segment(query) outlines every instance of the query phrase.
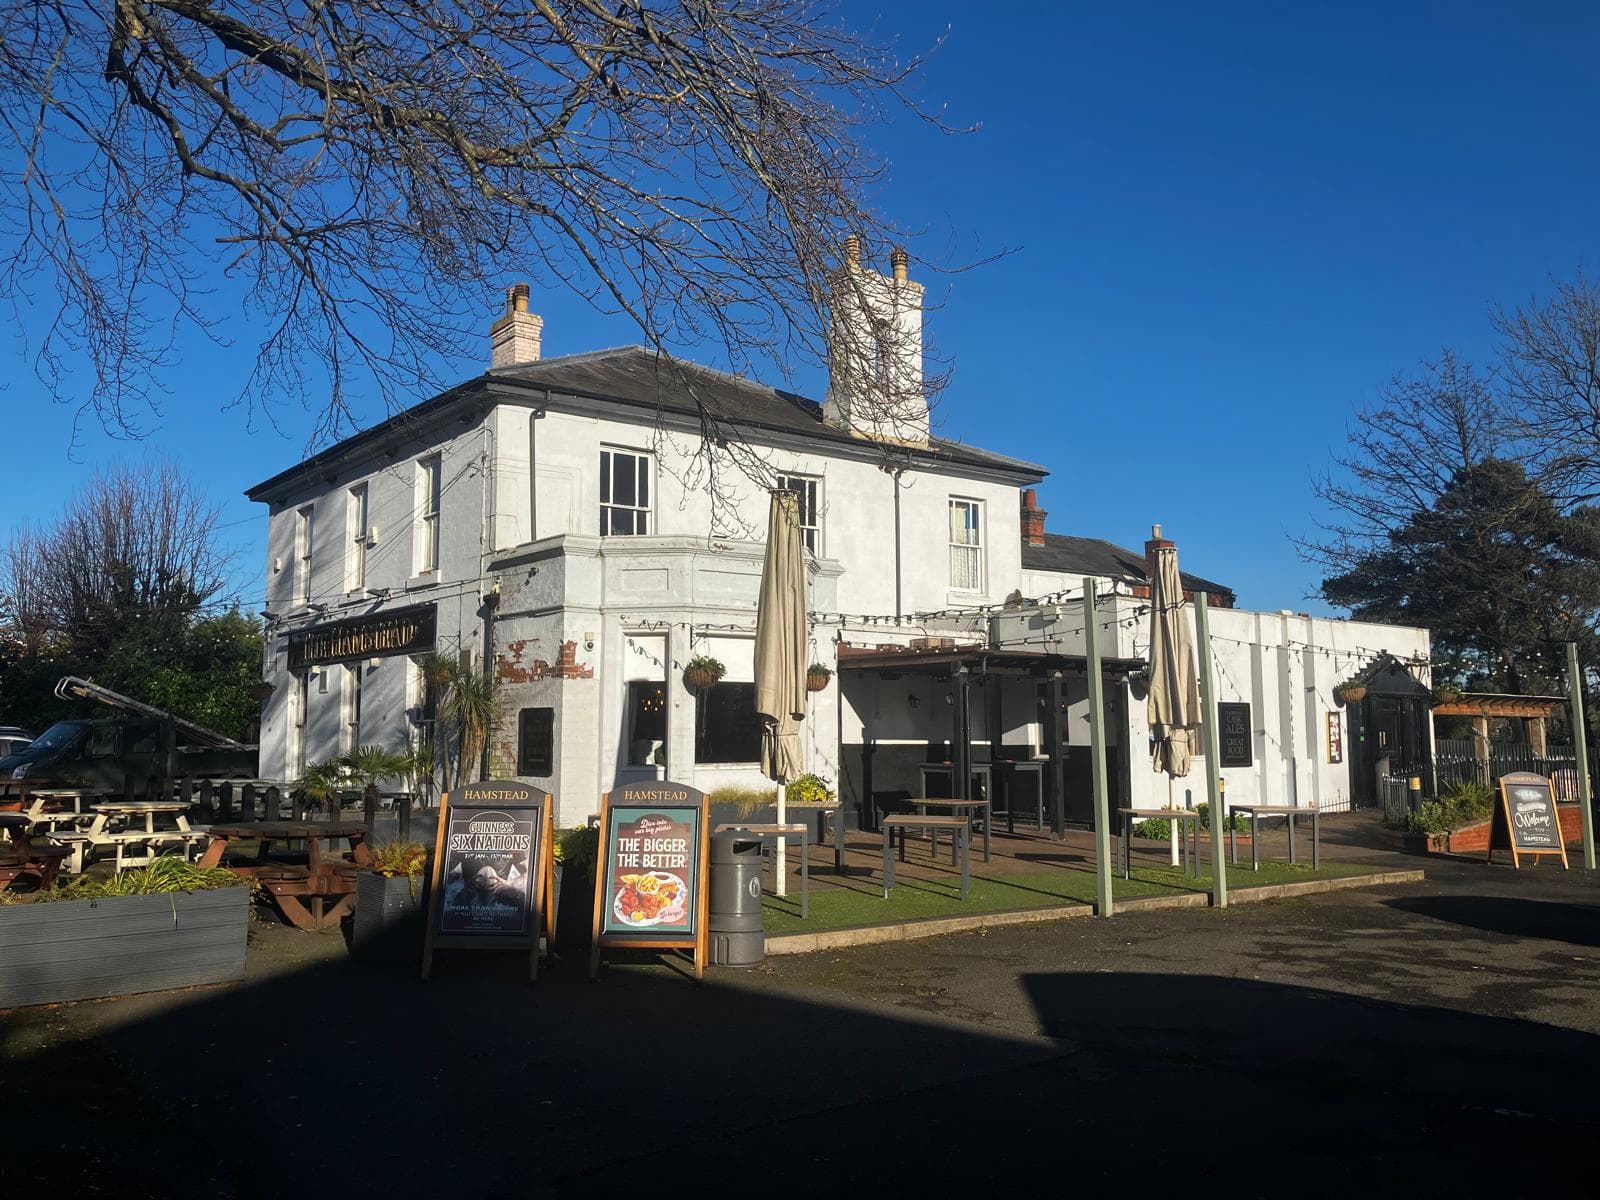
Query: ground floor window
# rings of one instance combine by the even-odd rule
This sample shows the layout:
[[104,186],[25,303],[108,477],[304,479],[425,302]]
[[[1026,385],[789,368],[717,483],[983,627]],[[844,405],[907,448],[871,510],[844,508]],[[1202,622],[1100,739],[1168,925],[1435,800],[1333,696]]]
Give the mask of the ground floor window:
[[696,762],[704,764],[725,763],[756,763],[760,759],[761,725],[755,713],[755,684],[722,682],[699,694],[697,701],[696,742]]
[[521,709],[518,720],[518,775],[543,777],[553,775],[553,731],[554,709],[547,707]]
[[630,766],[666,765],[666,689],[663,683],[648,681],[630,681],[627,686],[627,723]]

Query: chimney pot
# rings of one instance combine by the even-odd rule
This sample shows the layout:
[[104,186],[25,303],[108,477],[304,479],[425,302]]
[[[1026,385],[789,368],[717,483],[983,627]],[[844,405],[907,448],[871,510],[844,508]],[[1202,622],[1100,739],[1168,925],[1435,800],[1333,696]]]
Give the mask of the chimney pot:
[[858,268],[860,264],[861,242],[859,235],[852,233],[845,238],[843,249],[844,264],[851,269]]
[[905,283],[908,279],[908,265],[909,261],[907,252],[904,247],[895,247],[891,255],[892,273],[896,282]]
[[509,367],[537,362],[541,355],[542,331],[542,317],[529,311],[530,288],[526,282],[519,282],[506,289],[506,313],[491,325],[491,369]]

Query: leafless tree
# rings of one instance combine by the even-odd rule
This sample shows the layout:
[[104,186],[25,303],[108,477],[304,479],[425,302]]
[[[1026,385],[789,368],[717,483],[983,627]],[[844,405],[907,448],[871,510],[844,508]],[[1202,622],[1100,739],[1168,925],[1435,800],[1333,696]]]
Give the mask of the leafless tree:
[[219,509],[211,505],[193,482],[172,460],[153,456],[137,464],[115,466],[97,475],[51,524],[19,528],[0,556],[0,596],[6,597],[7,618],[26,642],[36,649],[54,638],[69,637],[82,649],[96,647],[135,614],[169,614],[187,617],[202,607],[223,602],[233,555],[219,540]]
[[1579,272],[1574,281],[1557,283],[1554,295],[1546,302],[1531,301],[1527,306],[1493,313],[1493,323],[1502,340],[1503,377],[1506,396],[1517,417],[1518,432],[1526,441],[1545,488],[1565,504],[1589,503],[1600,497],[1600,287]]
[[[515,275],[576,290],[604,309],[628,314],[657,348],[720,344],[737,370],[824,354],[830,273],[846,233],[857,233],[869,258],[882,258],[900,238],[871,208],[882,166],[859,141],[859,128],[898,106],[939,125],[907,100],[903,86],[918,64],[852,32],[805,0],[291,0],[0,0],[0,196],[0,285],[54,315],[36,359],[59,398],[117,433],[141,434],[158,411],[157,372],[185,327],[222,330],[206,290],[218,270],[247,281],[250,306],[269,323],[244,394],[253,412],[295,397],[316,415],[315,443],[351,427],[354,380],[373,379],[391,408],[412,401],[478,326],[486,295]],[[80,358],[93,365],[93,385],[79,386],[67,367]]]
[[1394,377],[1380,393],[1377,403],[1358,411],[1345,451],[1333,454],[1331,468],[1313,481],[1313,491],[1331,514],[1319,523],[1320,536],[1296,540],[1303,557],[1335,573],[1346,571],[1422,513],[1429,511],[1460,471],[1494,458],[1516,458],[1514,425],[1497,393],[1495,377],[1445,349],[1435,361],[1424,362],[1416,375]]

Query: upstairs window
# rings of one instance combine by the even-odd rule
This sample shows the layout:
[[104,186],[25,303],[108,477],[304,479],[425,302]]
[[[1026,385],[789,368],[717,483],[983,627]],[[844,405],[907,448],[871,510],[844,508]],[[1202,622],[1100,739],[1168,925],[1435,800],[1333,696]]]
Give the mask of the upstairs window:
[[819,497],[821,480],[813,477],[793,475],[779,475],[777,482],[779,489],[796,492],[799,499],[799,511],[802,540],[805,549],[814,556],[820,556],[822,552]]
[[346,568],[346,591],[358,591],[366,587],[366,561],[369,537],[368,486],[364,483],[349,489],[347,502],[349,539]]
[[418,461],[416,487],[418,520],[415,550],[416,568],[415,574],[421,575],[433,572],[438,568],[440,559],[440,511],[442,495],[442,457],[436,454]]
[[621,450],[605,449],[600,454],[600,536],[650,534],[652,478],[652,465],[650,455]]
[[358,662],[346,665],[345,715],[346,722],[343,749],[347,751],[359,748],[361,744],[360,734],[362,699],[362,664]]
[[294,604],[306,605],[310,599],[313,540],[313,506],[306,506],[296,512],[296,556],[294,582]]
[[975,500],[952,499],[949,504],[949,585],[951,589],[970,592],[984,591],[982,528],[982,502]]

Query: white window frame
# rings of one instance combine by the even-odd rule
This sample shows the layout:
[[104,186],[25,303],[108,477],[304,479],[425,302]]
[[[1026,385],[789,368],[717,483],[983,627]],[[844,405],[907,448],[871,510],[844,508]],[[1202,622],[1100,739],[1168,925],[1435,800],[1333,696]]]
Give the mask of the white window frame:
[[341,749],[347,752],[357,749],[361,744],[360,735],[364,661],[346,664],[345,679],[341,699],[342,718]]
[[[654,457],[651,453],[625,447],[601,446],[599,465],[599,532],[601,536],[647,536],[652,532],[655,491]],[[634,463],[635,503],[628,504],[616,502],[615,482],[619,456]],[[622,514],[629,514],[627,522],[633,529],[616,529]],[[643,503],[638,502],[641,483],[644,494]]]
[[306,762],[306,741],[309,701],[309,672],[304,671],[291,674],[292,685],[289,696],[290,753],[289,774],[292,779],[298,779],[304,774]]
[[442,453],[436,453],[417,460],[416,503],[415,576],[427,575],[438,571],[441,550],[440,511],[442,504]]
[[367,551],[370,537],[370,495],[368,483],[361,483],[349,488],[347,494],[347,526],[346,591],[362,591],[366,586]]
[[[951,496],[947,511],[947,532],[950,590],[972,594],[982,594],[986,591],[984,552],[986,540],[983,534],[985,507],[983,500],[967,497]],[[957,539],[955,516],[959,510],[963,515],[962,527],[964,538]]]
[[803,545],[813,556],[819,558],[823,556],[823,482],[820,477],[797,474],[779,474],[777,481],[778,489],[798,492],[800,499],[800,522]]
[[305,605],[310,603],[313,560],[314,517],[314,505],[307,505],[296,509],[295,542],[294,592],[293,603],[297,605]]

